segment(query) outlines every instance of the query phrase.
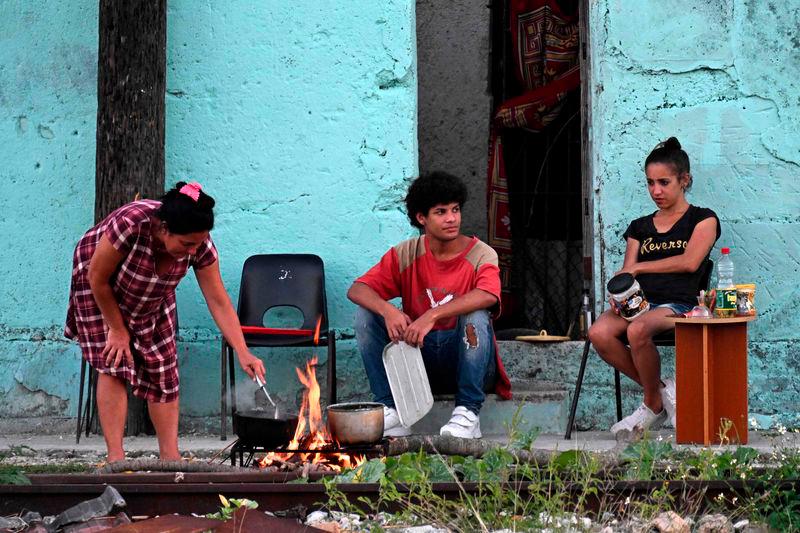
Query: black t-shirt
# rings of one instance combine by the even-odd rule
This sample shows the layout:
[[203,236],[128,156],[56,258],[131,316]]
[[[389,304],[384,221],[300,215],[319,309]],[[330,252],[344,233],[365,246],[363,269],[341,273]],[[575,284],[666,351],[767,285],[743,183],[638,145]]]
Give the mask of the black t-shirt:
[[[663,259],[683,254],[696,225],[703,220],[713,217],[717,220],[717,232],[715,242],[721,235],[720,223],[716,214],[710,209],[690,205],[688,209],[670,229],[663,233],[658,233],[653,221],[655,213],[633,220],[623,235],[623,239],[630,237],[640,242],[636,261],[641,262]],[[704,262],[698,270],[692,273],[657,273],[639,274],[636,278],[649,302],[657,305],[667,303],[681,303],[689,305],[696,305],[700,281],[705,266]]]

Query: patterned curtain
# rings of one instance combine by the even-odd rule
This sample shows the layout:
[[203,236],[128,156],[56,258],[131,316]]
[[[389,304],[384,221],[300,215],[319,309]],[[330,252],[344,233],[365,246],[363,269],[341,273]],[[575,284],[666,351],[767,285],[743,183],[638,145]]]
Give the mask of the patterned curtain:
[[507,292],[511,260],[511,224],[509,206],[509,195],[502,150],[502,131],[507,128],[524,128],[531,131],[541,131],[558,116],[568,92],[579,87],[580,77],[578,57],[579,41],[578,19],[576,14],[564,14],[555,0],[510,0],[510,18],[516,75],[525,92],[502,103],[493,117],[490,132],[487,198],[489,222],[489,244],[498,252],[503,290]]

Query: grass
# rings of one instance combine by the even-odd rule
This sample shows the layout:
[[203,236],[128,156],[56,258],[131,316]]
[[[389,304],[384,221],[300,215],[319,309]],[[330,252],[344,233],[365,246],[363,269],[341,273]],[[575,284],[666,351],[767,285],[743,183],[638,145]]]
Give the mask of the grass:
[[[490,452],[481,459],[469,457],[446,457],[419,452],[373,460],[325,481],[329,509],[357,515],[366,530],[381,530],[389,526],[431,525],[453,531],[490,531],[498,529],[517,531],[548,529],[552,531],[587,529],[593,523],[593,527],[626,521],[646,523],[664,511],[672,510],[682,516],[697,520],[704,514],[723,513],[734,522],[744,519],[781,531],[800,531],[800,496],[794,485],[778,486],[777,481],[800,479],[800,450],[777,447],[771,455],[760,455],[757,450],[744,446],[719,446],[692,451],[675,449],[669,441],[646,436],[623,450],[617,469],[602,469],[595,455],[571,450],[554,456],[546,465],[518,464],[513,456],[514,446],[528,448],[536,436],[513,434],[513,445]],[[376,501],[362,498],[352,501],[337,485],[344,482],[372,482],[380,485],[380,495]],[[649,481],[651,489],[645,495],[633,496],[611,491],[618,481]],[[446,499],[433,489],[436,482],[456,483],[460,488],[457,498]],[[708,486],[680,483],[693,480],[722,482],[723,490],[717,494],[708,492]],[[509,483],[522,480],[528,483],[528,491],[511,490]],[[735,481],[763,482],[757,488],[735,487]],[[479,481],[478,492],[466,491],[464,482]],[[727,432],[724,422],[719,432],[725,445]]]

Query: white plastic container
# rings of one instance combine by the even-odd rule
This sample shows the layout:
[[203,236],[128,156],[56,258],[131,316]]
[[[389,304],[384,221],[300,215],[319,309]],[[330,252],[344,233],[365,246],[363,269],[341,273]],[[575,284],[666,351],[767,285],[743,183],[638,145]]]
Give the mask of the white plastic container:
[[633,320],[642,314],[648,311],[650,306],[638,282],[630,273],[621,273],[609,280],[607,284],[607,290],[611,298],[615,303],[621,317],[629,321]]
[[433,405],[433,398],[427,374],[421,352],[418,347],[414,347],[402,342],[387,344],[383,351],[383,361],[392,394],[401,424],[405,427],[409,427],[422,418],[430,411]]

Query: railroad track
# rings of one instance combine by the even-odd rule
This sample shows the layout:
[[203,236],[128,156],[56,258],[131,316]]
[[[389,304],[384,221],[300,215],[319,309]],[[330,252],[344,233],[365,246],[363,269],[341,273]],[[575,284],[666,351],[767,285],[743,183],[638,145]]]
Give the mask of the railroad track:
[[[295,509],[300,505],[309,511],[318,508],[327,500],[324,484],[316,482],[291,484],[286,482],[296,478],[296,474],[251,472],[239,473],[134,473],[98,475],[94,474],[30,474],[32,485],[0,485],[0,515],[10,515],[26,510],[38,511],[44,515],[57,514],[78,503],[99,496],[107,485],[113,485],[126,500],[129,515],[142,516],[216,512],[220,505],[218,495],[222,494],[229,498],[248,498],[258,502],[260,509],[274,512]],[[799,489],[800,479],[769,483],[745,480],[713,481],[677,480],[668,482],[658,481],[597,481],[598,493],[586,499],[588,508],[598,508],[601,502],[644,501],[657,489],[667,490],[679,501],[688,498],[697,498],[701,506],[722,494],[726,500],[756,494],[766,489]],[[433,491],[441,497],[457,498],[462,491],[473,494],[482,490],[479,483],[463,482],[458,483],[433,483]],[[338,484],[339,490],[355,501],[357,497],[378,498],[379,485],[374,483]],[[530,482],[512,482],[506,484],[507,489],[523,493],[532,489]],[[586,486],[568,485],[564,488],[575,500],[586,490]]]

